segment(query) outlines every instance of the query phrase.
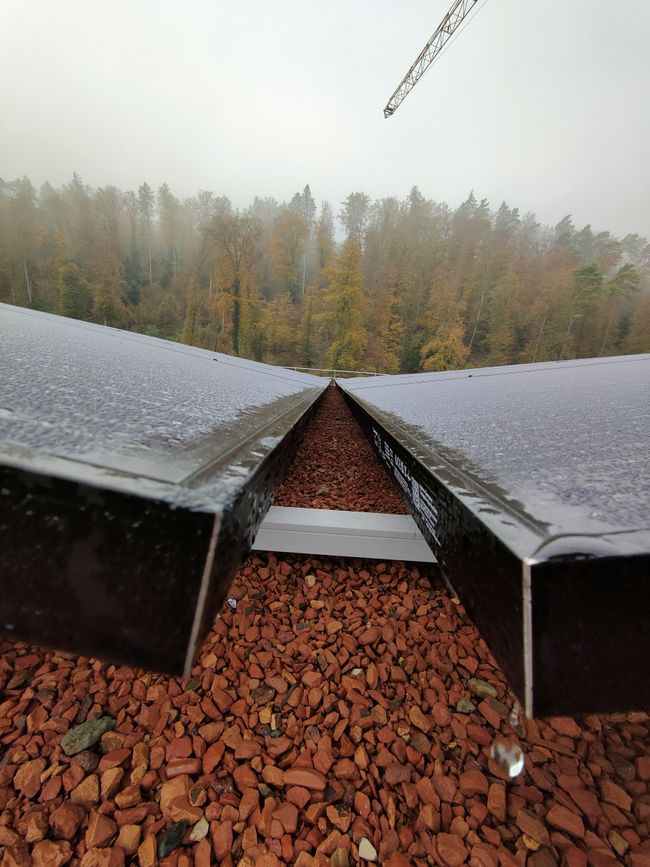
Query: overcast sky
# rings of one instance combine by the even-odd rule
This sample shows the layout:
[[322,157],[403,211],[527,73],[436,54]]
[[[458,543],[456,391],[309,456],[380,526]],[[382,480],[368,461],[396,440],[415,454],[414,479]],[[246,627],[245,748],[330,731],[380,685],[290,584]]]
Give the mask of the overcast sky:
[[650,235],[650,7],[648,0],[497,0],[477,1],[477,14],[389,120],[383,120],[383,106],[451,4],[449,0],[187,0],[0,0],[0,178],[10,179],[27,174],[37,186],[45,180],[60,186],[76,171],[91,186],[113,183],[125,190],[147,180],[154,188],[166,180],[178,197],[190,196],[200,187],[229,196],[237,206],[247,205],[255,194],[287,199],[308,182],[316,199],[327,198],[337,205],[350,191],[361,190],[374,197],[405,196],[415,183],[426,196],[457,206],[472,188],[496,208],[502,199],[552,225],[571,212],[576,225]]

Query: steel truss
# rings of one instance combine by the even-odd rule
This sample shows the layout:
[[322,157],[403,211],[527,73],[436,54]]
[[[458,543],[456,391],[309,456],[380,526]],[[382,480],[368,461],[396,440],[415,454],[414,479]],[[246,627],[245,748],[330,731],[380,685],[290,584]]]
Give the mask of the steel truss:
[[475,5],[477,0],[456,0],[399,85],[390,98],[384,110],[385,119],[390,117],[428,69],[443,49],[451,37]]

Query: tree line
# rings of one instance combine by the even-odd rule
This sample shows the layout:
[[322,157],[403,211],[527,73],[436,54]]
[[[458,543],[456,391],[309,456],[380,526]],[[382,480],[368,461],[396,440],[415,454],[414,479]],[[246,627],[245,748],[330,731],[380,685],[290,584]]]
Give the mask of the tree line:
[[165,183],[156,192],[146,183],[124,193],[112,185],[93,189],[76,176],[58,190],[46,182],[38,192],[27,178],[0,183],[0,300],[276,364],[386,372],[410,372],[650,351],[650,244],[636,233],[618,239],[608,232],[575,227],[569,215],[551,228],[503,203],[495,210],[472,194],[456,209],[425,198],[415,186],[403,201],[392,197],[373,201],[362,192],[352,192],[336,212],[326,200],[317,205],[308,185],[286,202],[257,197],[246,210],[235,209],[229,200],[202,189],[192,198],[179,200]]

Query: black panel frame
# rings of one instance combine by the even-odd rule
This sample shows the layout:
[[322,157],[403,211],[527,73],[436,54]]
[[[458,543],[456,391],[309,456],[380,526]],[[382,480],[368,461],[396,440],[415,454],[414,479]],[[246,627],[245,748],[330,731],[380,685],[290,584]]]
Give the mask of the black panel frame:
[[605,713],[647,709],[650,705],[650,691],[647,613],[650,609],[650,553],[623,557],[557,558],[531,564],[531,607],[532,611],[534,712],[538,716],[587,714],[592,712]]
[[74,479],[75,464],[63,475],[31,469],[27,458],[0,465],[0,582],[0,631],[8,636],[75,653],[107,659],[173,675],[188,676],[202,640],[224,600],[237,567],[249,553],[256,531],[271,503],[276,487],[290,464],[307,425],[324,394],[325,384],[320,392],[301,396],[290,410],[260,428],[237,452],[229,453],[227,460],[250,466],[250,472],[236,484],[228,484],[229,496],[217,509],[200,508],[138,492],[138,478],[124,477],[113,487]]

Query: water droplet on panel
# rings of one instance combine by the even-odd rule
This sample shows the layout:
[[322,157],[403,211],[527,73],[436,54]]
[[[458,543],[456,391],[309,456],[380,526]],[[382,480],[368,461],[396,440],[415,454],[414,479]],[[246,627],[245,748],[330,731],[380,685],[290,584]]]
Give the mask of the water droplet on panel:
[[518,729],[520,724],[520,708],[519,703],[515,702],[510,713],[508,721],[510,726],[515,729]]
[[516,700],[508,718],[508,723],[519,738],[526,738],[526,728],[527,718],[520,705]]
[[490,747],[490,757],[501,770],[511,778],[518,776],[524,770],[524,755],[522,750],[518,743],[512,739],[499,736],[497,736]]

